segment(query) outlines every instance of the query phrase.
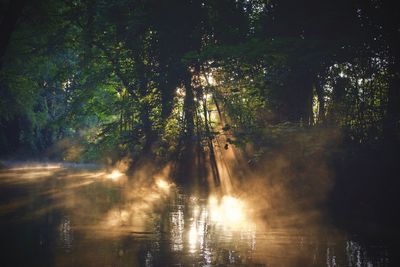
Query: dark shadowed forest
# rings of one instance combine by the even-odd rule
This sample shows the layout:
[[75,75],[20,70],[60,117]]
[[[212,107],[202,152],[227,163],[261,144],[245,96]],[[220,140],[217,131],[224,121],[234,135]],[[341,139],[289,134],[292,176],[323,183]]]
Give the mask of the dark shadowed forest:
[[[4,255],[4,266],[369,266],[399,266],[396,254],[400,237],[400,190],[400,10],[395,0],[20,0],[0,0],[0,225],[6,241],[0,241]],[[87,241],[86,228],[104,224],[97,241]],[[300,238],[309,250],[286,246],[279,242],[287,229],[291,246]],[[59,235],[61,228],[62,250],[52,249],[60,246],[52,237]],[[100,260],[86,251],[89,246],[95,246]],[[309,224],[318,241],[304,234]],[[258,230],[245,229],[250,222],[257,222]],[[248,237],[260,246],[241,244]],[[292,251],[294,255],[281,257],[283,251]],[[327,236],[344,237],[337,242]],[[104,234],[108,229],[113,232],[112,238]]]

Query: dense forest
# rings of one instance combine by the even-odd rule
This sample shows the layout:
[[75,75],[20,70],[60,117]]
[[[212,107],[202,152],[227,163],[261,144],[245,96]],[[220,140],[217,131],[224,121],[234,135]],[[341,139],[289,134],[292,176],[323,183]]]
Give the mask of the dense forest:
[[[1,33],[0,54],[0,152],[3,159],[39,158],[47,160],[115,164],[121,160],[127,160],[130,171],[149,161],[161,166],[173,162],[176,177],[205,177],[211,172],[216,180],[219,176],[215,163],[216,142],[220,148],[242,154],[246,165],[251,168],[263,168],[266,162],[273,164],[277,154],[286,156],[297,171],[295,176],[301,176],[321,164],[327,164],[334,170],[336,188],[342,189],[339,199],[357,195],[366,201],[390,203],[396,194],[398,164],[400,105],[400,23],[396,1],[384,0],[295,1],[287,0],[114,0],[31,0],[2,1],[0,8]],[[379,198],[369,198],[378,192]]]
[[34,0],[0,0],[0,206],[1,266],[331,266],[399,266],[400,184],[400,11],[395,0]]

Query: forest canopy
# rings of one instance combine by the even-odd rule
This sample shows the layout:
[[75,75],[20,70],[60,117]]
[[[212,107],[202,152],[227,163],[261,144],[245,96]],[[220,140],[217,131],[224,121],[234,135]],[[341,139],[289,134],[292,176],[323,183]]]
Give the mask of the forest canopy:
[[[190,161],[195,153],[201,153],[210,148],[210,140],[217,134],[230,134],[225,147],[234,144],[240,148],[252,143],[256,148],[249,157],[255,162],[271,147],[282,145],[290,134],[325,129],[339,130],[347,148],[355,146],[373,146],[392,147],[399,142],[400,98],[400,23],[395,1],[381,0],[298,1],[292,0],[116,0],[112,1],[98,0],[1,0],[0,5],[0,27],[2,36],[0,46],[0,151],[3,157],[41,155],[49,159],[73,161],[104,161],[113,162],[127,157],[135,164],[143,158],[149,158],[163,162],[174,160]],[[216,121],[224,122],[221,132],[216,130]]]

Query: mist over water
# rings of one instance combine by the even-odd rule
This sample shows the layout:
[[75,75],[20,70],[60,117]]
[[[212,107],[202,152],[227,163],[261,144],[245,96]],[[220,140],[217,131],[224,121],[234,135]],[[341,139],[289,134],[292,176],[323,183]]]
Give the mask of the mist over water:
[[[296,199],[288,194],[290,190],[281,183],[267,182],[254,173],[244,184],[238,177],[230,182],[230,191],[223,191],[216,187],[207,194],[197,194],[198,191],[177,185],[169,177],[169,167],[152,176],[146,167],[129,178],[119,169],[90,169],[80,166],[54,165],[24,165],[13,166],[0,172],[1,203],[0,207],[2,266],[298,266],[390,266],[390,257],[387,246],[383,243],[366,241],[359,237],[350,235],[339,230],[313,205],[317,203],[312,195],[306,203],[295,203]],[[280,158],[276,164],[276,173],[283,172],[286,163]]]

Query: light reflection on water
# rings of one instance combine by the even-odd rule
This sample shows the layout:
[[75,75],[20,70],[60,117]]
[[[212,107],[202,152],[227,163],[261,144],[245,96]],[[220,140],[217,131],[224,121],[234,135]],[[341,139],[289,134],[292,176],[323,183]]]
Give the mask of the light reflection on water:
[[[175,261],[170,264],[190,264],[190,262],[195,262],[202,266],[211,266],[216,263],[223,264],[245,263],[240,251],[251,251],[255,249],[255,229],[245,225],[240,225],[245,228],[234,227],[230,221],[216,221],[212,216],[212,209],[217,207],[208,204],[207,200],[188,196],[178,192],[169,207],[169,222],[170,236],[166,236],[163,240],[156,241],[159,242],[170,243],[171,249],[171,253],[175,255],[169,259]],[[158,261],[160,266],[164,259],[160,258]],[[218,209],[224,209],[223,205]]]
[[390,266],[390,256],[386,246],[361,242],[355,238],[350,238],[341,232],[328,225],[316,225],[310,224],[287,227],[282,225],[266,225],[265,221],[254,218],[247,203],[231,196],[217,197],[200,197],[192,195],[182,188],[176,188],[170,182],[157,178],[151,183],[133,181],[131,186],[118,172],[71,170],[61,168],[31,169],[22,168],[0,172],[0,226],[2,251],[4,255],[0,260],[0,266],[268,266]]
[[72,247],[74,237],[73,236],[73,230],[71,226],[71,222],[69,216],[65,215],[61,220],[59,230],[60,236],[59,238],[62,244],[62,248],[64,248],[66,252],[70,252],[70,251]]

